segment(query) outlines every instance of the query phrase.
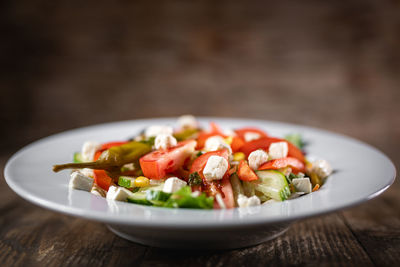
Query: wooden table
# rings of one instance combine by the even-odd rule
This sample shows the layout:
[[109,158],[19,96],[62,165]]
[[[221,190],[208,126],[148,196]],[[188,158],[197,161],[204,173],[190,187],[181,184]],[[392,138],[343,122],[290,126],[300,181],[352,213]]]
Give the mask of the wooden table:
[[[154,4],[148,2],[92,3],[40,3],[36,1],[12,1],[3,3],[0,12],[0,21],[3,31],[0,54],[4,68],[0,75],[1,100],[0,165],[4,167],[6,160],[19,148],[39,138],[68,129],[102,122],[149,117],[174,116],[185,113],[217,116],[246,117],[291,122],[319,127],[349,135],[376,146],[391,158],[398,169],[400,165],[400,118],[399,114],[400,90],[400,11],[398,2],[355,1],[312,1],[269,3],[262,1],[250,4],[245,1],[205,2],[170,1]],[[310,265],[397,266],[400,262],[400,206],[399,181],[378,198],[350,209],[294,223],[290,230],[275,240],[250,248],[226,251],[196,251],[186,252],[146,247],[123,240],[109,232],[103,224],[61,215],[35,206],[21,199],[0,178],[0,264],[6,266],[102,266],[149,265],[214,266],[237,265],[241,266]]]

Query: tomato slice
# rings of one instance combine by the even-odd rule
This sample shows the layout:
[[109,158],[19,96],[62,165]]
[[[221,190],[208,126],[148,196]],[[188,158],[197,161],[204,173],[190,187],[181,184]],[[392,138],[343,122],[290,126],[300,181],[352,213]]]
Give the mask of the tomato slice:
[[[108,176],[106,172],[103,170],[95,170],[97,169],[93,170],[95,183],[100,187],[105,190],[108,191],[108,190],[112,183],[112,178]],[[101,150],[100,150],[95,153],[94,160],[95,161],[99,158],[103,151]]]
[[286,142],[288,145],[288,157],[292,157],[296,158],[302,162],[305,162],[305,158],[301,150],[291,143],[286,140],[280,138],[270,137],[266,137],[248,142],[242,146],[240,150],[248,157],[249,154],[254,151],[258,149],[261,149],[268,150],[269,147],[271,143],[278,142]]
[[243,139],[237,136],[234,136],[232,140],[231,147],[233,153],[240,151],[241,148],[245,143]]
[[229,170],[229,153],[227,149],[224,149],[220,150],[208,152],[200,156],[196,159],[194,161],[190,169],[190,173],[198,172],[199,174],[202,178],[204,181],[203,170],[204,168],[207,163],[209,157],[214,155],[224,157],[228,162],[228,168],[227,173]]
[[[230,181],[230,179],[223,179],[220,183],[220,187],[223,194],[222,195],[223,200],[225,205],[227,209],[230,209],[235,207],[234,197],[233,194],[233,190]],[[218,203],[214,197],[214,209],[220,209],[220,207]]]
[[245,127],[243,128],[242,128],[235,130],[236,134],[243,140],[245,140],[245,134],[248,132],[256,133],[260,135],[260,139],[262,137],[266,137],[268,136],[266,132],[260,129],[251,127]]
[[277,169],[284,168],[290,166],[293,170],[294,173],[303,172],[305,171],[305,164],[298,159],[293,157],[287,157],[285,158],[276,159],[268,161],[260,166],[258,169],[259,170]]
[[166,150],[160,150],[154,151],[141,157],[139,161],[142,170],[144,175],[149,178],[156,179],[161,179],[165,177],[167,173],[171,173],[177,170],[184,165],[185,161],[191,154],[193,152],[196,145],[196,140],[187,140],[178,143],[177,146],[170,148]]
[[221,129],[216,123],[212,122],[210,124],[210,131],[203,131],[199,133],[197,140],[197,147],[195,148],[199,149],[203,148],[207,139],[212,136],[221,136],[225,138],[227,136],[225,135],[224,135]]
[[237,172],[239,179],[243,180],[244,181],[251,181],[258,180],[258,178],[254,171],[251,169],[245,160],[241,160],[238,167],[238,172]]

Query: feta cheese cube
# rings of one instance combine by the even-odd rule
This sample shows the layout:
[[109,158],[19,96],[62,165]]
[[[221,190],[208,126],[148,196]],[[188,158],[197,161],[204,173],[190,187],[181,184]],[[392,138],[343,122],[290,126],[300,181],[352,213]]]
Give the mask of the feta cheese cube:
[[182,128],[197,128],[198,126],[198,124],[195,117],[192,115],[183,115],[178,118],[178,125]]
[[97,150],[98,150],[101,148],[101,144],[96,142],[90,141],[86,141],[83,145],[81,152],[82,158],[85,162],[93,161],[94,160],[94,156]]
[[177,191],[183,187],[187,185],[187,183],[183,180],[180,179],[176,177],[171,177],[167,179],[166,179],[165,183],[163,187],[163,191],[167,193],[173,193]]
[[93,178],[94,176],[94,174],[93,169],[85,168],[81,169],[79,169],[79,172],[85,176]]
[[145,130],[145,137],[148,138],[157,136],[159,134],[168,134],[172,135],[173,131],[173,128],[169,126],[158,125],[154,125],[149,127]]
[[268,161],[268,154],[263,150],[259,149],[252,152],[250,154],[248,158],[249,165],[253,170],[257,170],[259,167],[259,166]]
[[244,208],[242,207],[256,206],[261,204],[261,203],[260,199],[256,196],[253,196],[249,198],[244,195],[240,194],[239,195],[237,201],[239,207]]
[[247,132],[244,134],[244,138],[246,142],[248,142],[259,139],[261,136],[260,134],[255,132],[249,132],[251,131]]
[[69,182],[69,187],[72,188],[80,190],[89,191],[90,191],[93,185],[94,179],[86,176],[81,173],[77,171],[76,171],[71,174],[71,178]]
[[230,145],[227,144],[221,136],[212,136],[207,139],[205,143],[205,150],[208,151],[214,151],[222,149],[227,149],[231,155],[232,152],[232,150],[230,146]]
[[171,134],[167,134],[161,133],[156,136],[154,145],[156,149],[167,149],[171,147],[173,147],[177,145],[177,141]]
[[332,169],[331,165],[325,160],[317,160],[313,162],[312,163],[312,171],[316,173],[321,179],[325,178],[331,174],[333,170]]
[[203,172],[204,177],[209,181],[214,180],[221,180],[226,172],[228,168],[228,162],[225,158],[218,156],[213,155],[209,157],[205,166]]
[[275,159],[287,157],[288,153],[288,144],[285,142],[274,142],[276,143],[271,143],[269,149],[269,153],[270,159]]
[[297,191],[307,193],[311,193],[312,191],[312,185],[309,178],[307,177],[303,178],[296,178],[292,179],[292,183],[293,185]]
[[113,186],[110,186],[106,196],[106,198],[110,200],[123,201],[127,201],[127,199],[132,193],[132,192],[125,188],[117,186],[111,185]]

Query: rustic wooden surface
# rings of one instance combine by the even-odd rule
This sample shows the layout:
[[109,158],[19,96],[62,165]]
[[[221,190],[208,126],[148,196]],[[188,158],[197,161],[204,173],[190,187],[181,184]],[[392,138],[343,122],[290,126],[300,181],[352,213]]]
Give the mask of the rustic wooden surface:
[[[209,1],[193,3],[189,1],[133,2],[68,1],[64,2],[38,1],[2,1],[0,9],[0,26],[2,34],[0,45],[1,70],[0,75],[1,169],[13,152],[36,139],[68,129],[103,122],[147,117],[174,116],[184,113],[202,115],[257,118],[290,122],[319,127],[356,137],[379,148],[391,158],[398,169],[400,165],[400,5],[399,1],[295,1],[278,3],[237,1]],[[398,182],[378,198],[350,209],[297,222],[282,236],[272,241],[250,248],[226,251],[200,251],[186,252],[152,248],[128,242],[112,234],[101,224],[58,214],[35,206],[20,198],[0,179],[0,264],[6,266],[125,266],[129,265],[158,266],[168,265],[193,266],[222,266],[226,265],[253,266],[308,265],[396,266],[400,264],[400,198]]]

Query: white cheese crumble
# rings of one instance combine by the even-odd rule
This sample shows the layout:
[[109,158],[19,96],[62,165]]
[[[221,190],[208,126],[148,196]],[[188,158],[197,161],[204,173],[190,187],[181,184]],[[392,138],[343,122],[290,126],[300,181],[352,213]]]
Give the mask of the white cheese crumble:
[[72,188],[80,190],[89,191],[91,190],[94,181],[93,178],[88,177],[77,171],[76,171],[72,173],[71,176],[69,183],[69,187]]
[[237,201],[239,207],[244,208],[244,207],[255,206],[260,205],[261,203],[260,199],[256,196],[253,196],[249,198],[244,195],[240,194],[239,195]]
[[317,160],[313,162],[312,163],[312,171],[316,173],[321,179],[325,178],[331,174],[333,170],[332,169],[331,165],[325,160]]
[[228,168],[228,162],[225,158],[218,156],[214,155],[209,157],[205,166],[203,172],[204,177],[209,181],[214,180],[218,180],[222,179]]
[[81,169],[78,170],[78,171],[85,176],[93,178],[94,177],[94,173],[93,169],[85,168]]
[[156,136],[154,145],[156,149],[167,149],[171,147],[173,147],[177,145],[177,140],[171,134],[167,134],[161,133],[163,134],[159,134]]
[[221,136],[212,136],[207,139],[205,143],[205,150],[208,151],[216,151],[222,149],[227,149],[231,155],[232,152],[232,150],[231,148],[224,140]]
[[83,161],[88,162],[92,161],[94,160],[94,156],[97,150],[98,150],[101,148],[101,144],[96,142],[91,141],[87,141],[83,144],[82,148],[81,153]]
[[248,158],[250,168],[254,169],[252,170],[257,170],[262,164],[268,161],[268,154],[263,150],[259,149],[252,152],[250,154]]
[[185,128],[189,129],[193,128],[197,128],[198,124],[196,118],[192,115],[183,115],[178,118],[178,124],[181,128]]
[[292,183],[293,185],[297,191],[307,193],[311,193],[312,191],[312,185],[309,178],[307,177],[303,178],[296,178],[292,179]]
[[172,135],[173,131],[173,128],[169,126],[159,125],[153,125],[149,127],[145,130],[145,137],[148,138],[157,136],[159,134],[168,134]]
[[288,144],[285,142],[274,142],[276,143],[271,143],[269,149],[269,153],[270,159],[275,159],[287,157],[288,153]]
[[166,179],[163,187],[163,191],[167,193],[173,193],[177,191],[183,187],[187,185],[188,184],[184,181],[176,177],[171,177],[167,179]]
[[259,139],[262,136],[258,133],[249,131],[245,133],[244,136],[245,141],[248,142]]
[[107,199],[119,201],[127,201],[127,199],[132,193],[132,192],[125,188],[117,186],[111,185],[113,186],[110,186],[106,196]]

